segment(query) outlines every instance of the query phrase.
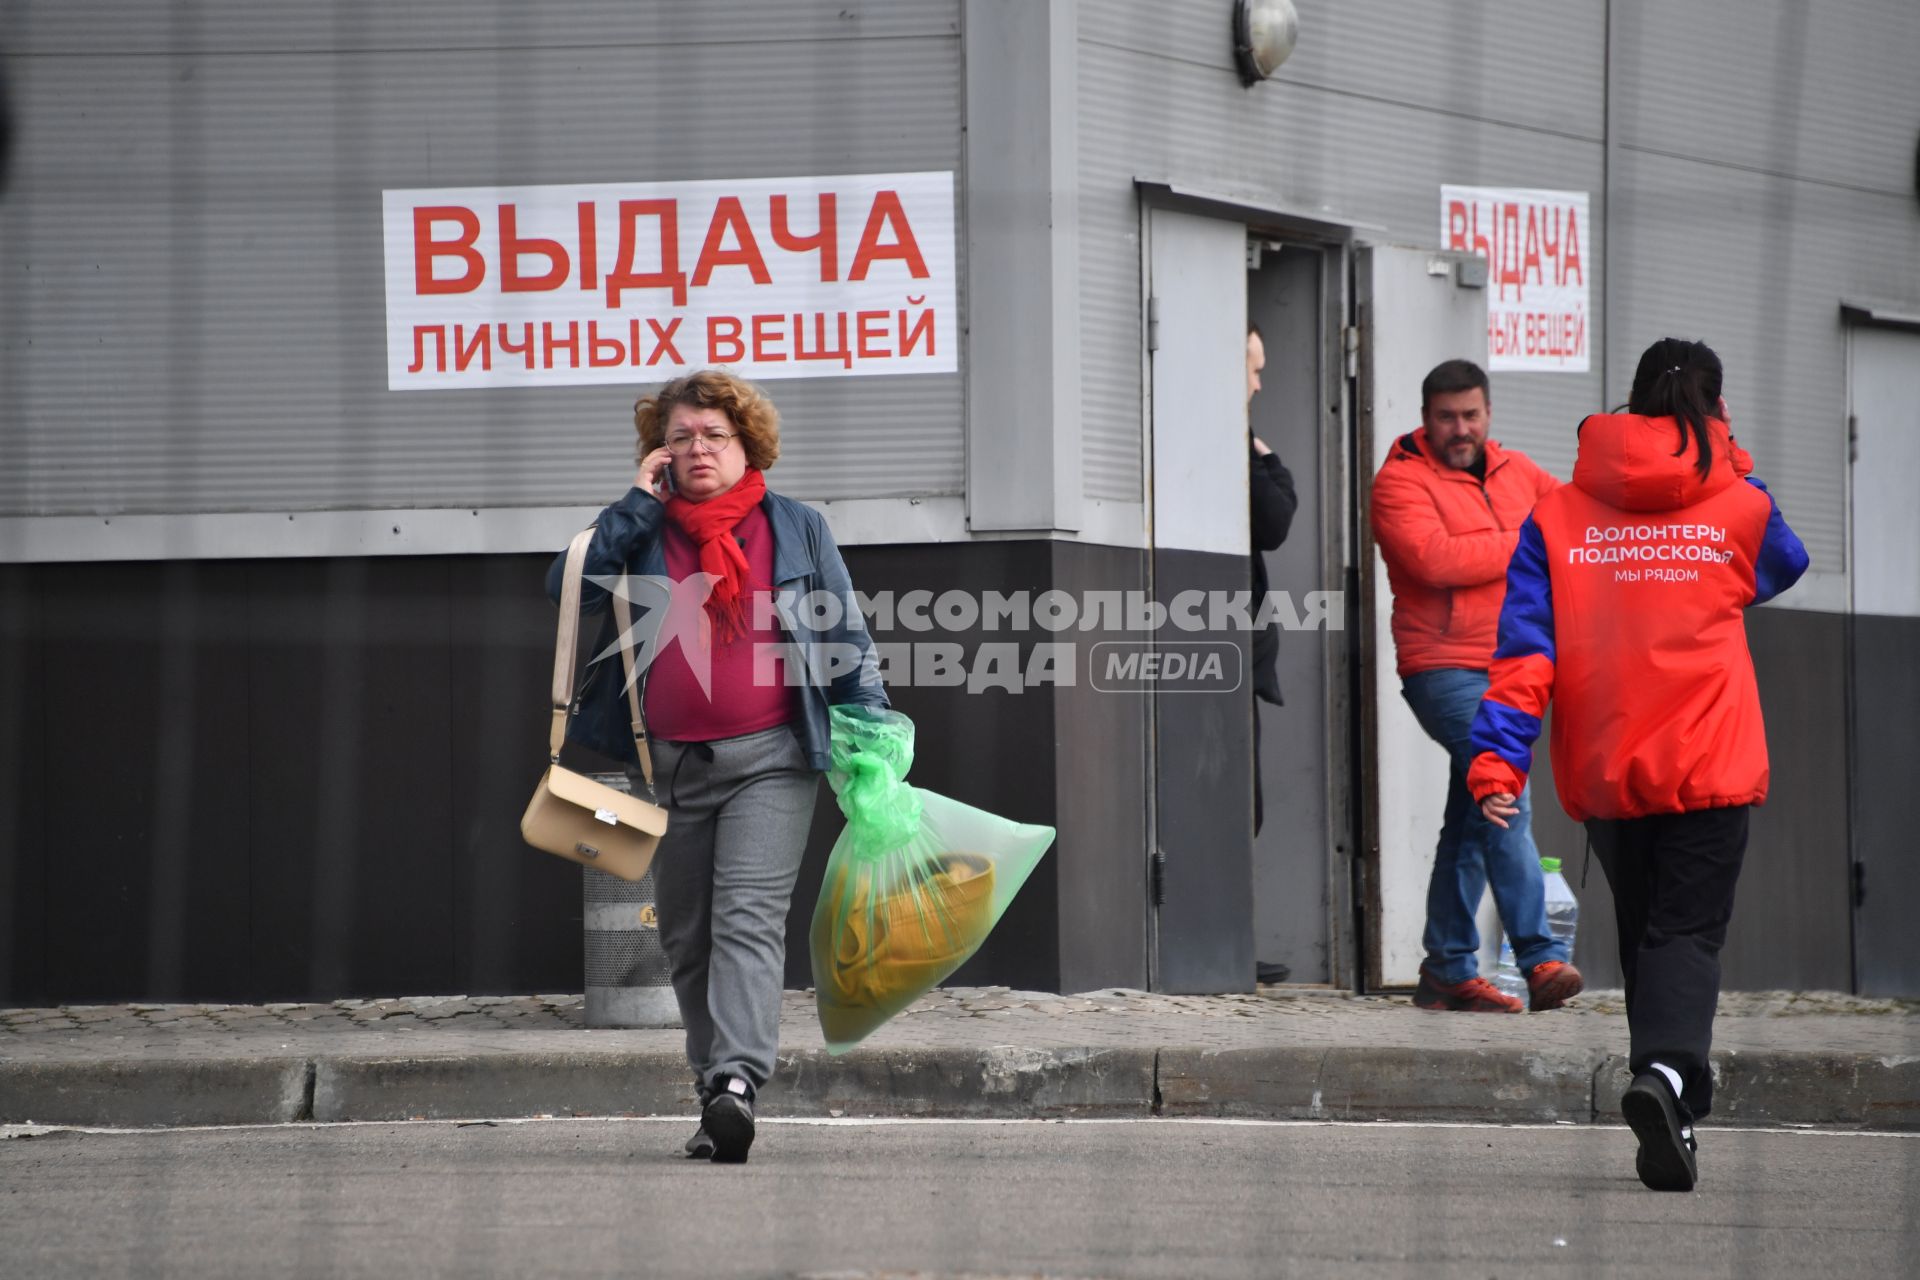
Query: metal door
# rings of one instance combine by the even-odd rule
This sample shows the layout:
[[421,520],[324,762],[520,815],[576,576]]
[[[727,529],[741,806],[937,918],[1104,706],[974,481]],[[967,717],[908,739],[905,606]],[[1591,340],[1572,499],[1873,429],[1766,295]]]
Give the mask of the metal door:
[[1860,326],[1849,332],[1849,394],[1854,451],[1849,524],[1849,549],[1854,613],[1849,622],[1852,780],[1851,813],[1855,885],[1854,932],[1856,988],[1862,993],[1883,996],[1920,996],[1920,931],[1914,927],[1914,910],[1920,906],[1920,790],[1912,786],[1915,761],[1920,759],[1920,668],[1912,659],[1920,644],[1920,509],[1914,498],[1914,478],[1920,475],[1920,332]]
[[[1417,981],[1428,879],[1444,809],[1448,772],[1447,754],[1424,734],[1401,697],[1390,628],[1391,596],[1385,568],[1366,525],[1367,491],[1395,438],[1420,426],[1420,383],[1432,366],[1456,357],[1487,364],[1487,307],[1483,261],[1433,251],[1367,245],[1357,252],[1355,291],[1361,343],[1358,376],[1358,444],[1362,552],[1362,749],[1361,810],[1366,827],[1362,850],[1366,985],[1370,989],[1411,986]],[[1483,962],[1498,943],[1497,920],[1488,939],[1490,909],[1482,909]]]
[[[1250,579],[1245,386],[1246,228],[1240,223],[1151,208],[1145,210],[1149,398],[1151,567],[1154,598],[1164,603],[1187,591],[1246,590]],[[1252,905],[1251,693],[1246,680],[1248,634],[1199,634],[1162,630],[1156,644],[1237,647],[1238,678],[1229,686],[1171,688],[1165,680],[1151,686],[1155,907],[1152,979],[1156,989],[1181,993],[1251,991],[1254,980]]]

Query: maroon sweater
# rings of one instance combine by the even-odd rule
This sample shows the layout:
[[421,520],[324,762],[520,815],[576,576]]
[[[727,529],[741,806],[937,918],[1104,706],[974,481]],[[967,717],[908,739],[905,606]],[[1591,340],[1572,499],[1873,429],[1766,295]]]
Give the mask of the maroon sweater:
[[[784,664],[779,655],[783,641],[768,600],[773,572],[774,547],[770,525],[762,508],[754,507],[736,527],[735,535],[743,539],[751,586],[747,602],[748,632],[727,644],[716,643],[711,653],[711,699],[702,691],[680,643],[673,643],[657,655],[648,673],[645,704],[648,732],[655,737],[676,741],[710,741],[758,732],[788,723],[794,714],[793,692],[784,682]],[[678,525],[665,520],[661,534],[668,576],[677,584],[699,571],[697,546]]]

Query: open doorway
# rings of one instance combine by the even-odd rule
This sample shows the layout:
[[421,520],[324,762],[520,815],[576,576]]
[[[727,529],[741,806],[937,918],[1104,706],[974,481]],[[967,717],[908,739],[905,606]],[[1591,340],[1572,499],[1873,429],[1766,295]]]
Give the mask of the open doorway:
[[[1349,740],[1346,690],[1347,633],[1322,623],[1290,630],[1282,622],[1276,666],[1283,705],[1256,704],[1264,819],[1253,849],[1254,942],[1261,981],[1310,985],[1351,983],[1345,905],[1350,899]],[[1346,465],[1344,396],[1345,264],[1341,247],[1255,234],[1248,241],[1247,312],[1262,334],[1267,366],[1249,412],[1253,433],[1278,455],[1292,477],[1298,506],[1284,543],[1264,555],[1269,591],[1287,593],[1296,615],[1307,620],[1326,607],[1334,623],[1343,621]]]

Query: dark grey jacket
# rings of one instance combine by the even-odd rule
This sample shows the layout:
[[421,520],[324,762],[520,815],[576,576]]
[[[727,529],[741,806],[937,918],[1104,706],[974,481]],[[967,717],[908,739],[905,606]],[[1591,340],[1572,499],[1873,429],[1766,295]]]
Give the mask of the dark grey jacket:
[[[776,617],[784,640],[791,645],[794,671],[828,671],[823,646],[848,646],[860,655],[858,664],[822,683],[808,677],[794,690],[800,704],[791,726],[812,768],[824,772],[829,768],[829,705],[851,703],[888,706],[875,653],[844,562],[824,518],[809,507],[768,490],[761,503],[773,534]],[[644,489],[635,488],[601,512],[587,553],[582,591],[582,612],[608,614],[593,652],[602,652],[615,639],[607,590],[590,579],[625,574],[665,577],[667,570],[660,536],[666,507]],[[568,739],[621,761],[636,761],[619,662],[595,662],[577,696]],[[841,617],[834,626],[814,629],[808,620],[814,614],[799,602],[818,590],[842,599]],[[547,574],[548,595],[558,602],[564,575],[565,553],[560,553]]]

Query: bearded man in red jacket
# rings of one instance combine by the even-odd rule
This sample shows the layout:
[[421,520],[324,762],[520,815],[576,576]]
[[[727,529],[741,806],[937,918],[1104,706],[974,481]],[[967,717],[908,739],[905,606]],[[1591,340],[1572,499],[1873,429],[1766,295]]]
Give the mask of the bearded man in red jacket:
[[1518,1013],[1523,1005],[1478,975],[1475,913],[1488,886],[1529,991],[1528,1009],[1555,1009],[1583,988],[1566,944],[1552,936],[1546,917],[1543,877],[1531,832],[1529,798],[1522,789],[1514,818],[1503,828],[1486,821],[1465,782],[1474,754],[1470,736],[1475,714],[1487,690],[1508,566],[1523,524],[1536,503],[1559,483],[1523,454],[1490,439],[1490,389],[1486,373],[1470,360],[1452,360],[1435,367],[1422,382],[1422,427],[1397,439],[1373,482],[1369,521],[1387,566],[1393,597],[1392,626],[1404,696],[1425,732],[1449,752],[1449,790],[1431,877],[1416,1006],[1437,1010]]

